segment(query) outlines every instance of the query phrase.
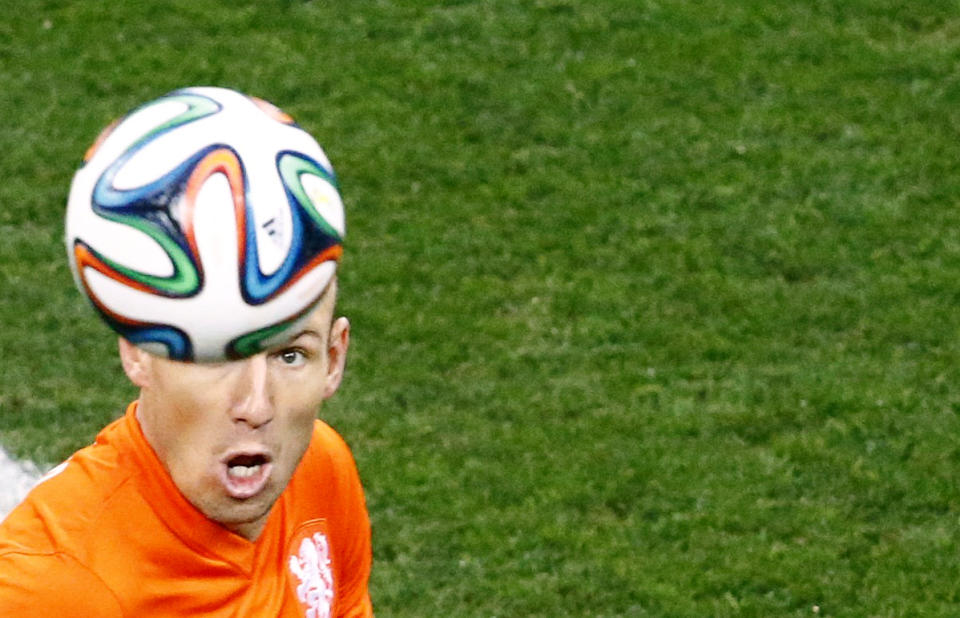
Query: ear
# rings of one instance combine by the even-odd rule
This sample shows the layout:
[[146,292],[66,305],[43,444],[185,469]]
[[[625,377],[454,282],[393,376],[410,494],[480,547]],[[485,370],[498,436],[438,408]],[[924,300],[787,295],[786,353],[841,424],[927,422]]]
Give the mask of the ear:
[[331,397],[337,390],[341,384],[345,368],[347,352],[349,345],[350,324],[346,317],[339,317],[332,324],[327,347],[328,361],[326,381],[324,392],[324,399]]
[[124,371],[132,383],[141,388],[148,386],[149,382],[149,365],[150,361],[149,354],[145,351],[134,345],[121,336],[118,340],[119,354]]

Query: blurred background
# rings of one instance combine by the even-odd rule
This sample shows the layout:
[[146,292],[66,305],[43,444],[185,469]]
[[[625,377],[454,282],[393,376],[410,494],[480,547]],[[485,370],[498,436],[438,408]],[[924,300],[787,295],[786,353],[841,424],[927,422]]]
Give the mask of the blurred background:
[[140,103],[186,85],[224,85],[273,101],[319,139],[336,168],[347,209],[347,246],[341,272],[341,307],[354,326],[346,383],[320,415],[345,435],[357,458],[374,526],[373,599],[381,616],[881,616],[957,614],[960,528],[960,347],[958,343],[960,100],[960,5],[953,1],[832,0],[769,2],[630,0],[259,2],[177,1],[0,3],[0,445],[20,460],[48,468],[83,446],[136,395],[119,368],[115,339],[73,288],[61,239],[69,179],[102,126]]

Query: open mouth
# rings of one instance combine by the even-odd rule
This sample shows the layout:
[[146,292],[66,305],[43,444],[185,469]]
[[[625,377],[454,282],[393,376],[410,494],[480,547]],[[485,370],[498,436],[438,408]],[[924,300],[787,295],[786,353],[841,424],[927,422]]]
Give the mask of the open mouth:
[[271,460],[268,455],[261,453],[238,453],[225,459],[221,471],[221,481],[229,496],[238,499],[246,499],[254,496],[262,490],[269,479],[271,468]]
[[228,474],[232,477],[241,479],[255,476],[268,461],[265,455],[245,455],[241,454],[230,458],[227,462]]

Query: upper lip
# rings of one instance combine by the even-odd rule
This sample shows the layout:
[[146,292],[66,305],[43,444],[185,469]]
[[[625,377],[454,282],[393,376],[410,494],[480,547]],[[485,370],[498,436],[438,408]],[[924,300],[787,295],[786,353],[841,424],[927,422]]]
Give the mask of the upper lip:
[[272,460],[272,455],[268,449],[261,447],[244,447],[242,448],[232,449],[225,454],[220,460],[223,465],[228,465],[233,461],[239,458],[248,459],[255,459],[260,460],[260,463],[270,463]]

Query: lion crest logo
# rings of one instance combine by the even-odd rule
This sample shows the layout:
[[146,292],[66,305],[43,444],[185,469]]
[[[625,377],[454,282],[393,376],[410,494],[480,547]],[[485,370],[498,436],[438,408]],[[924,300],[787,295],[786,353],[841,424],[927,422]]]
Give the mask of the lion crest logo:
[[297,598],[305,608],[305,618],[330,618],[332,609],[334,596],[334,583],[331,565],[329,541],[324,533],[315,531],[312,535],[306,536],[301,540],[296,554],[290,556],[288,564],[290,572],[300,581],[295,590]]

